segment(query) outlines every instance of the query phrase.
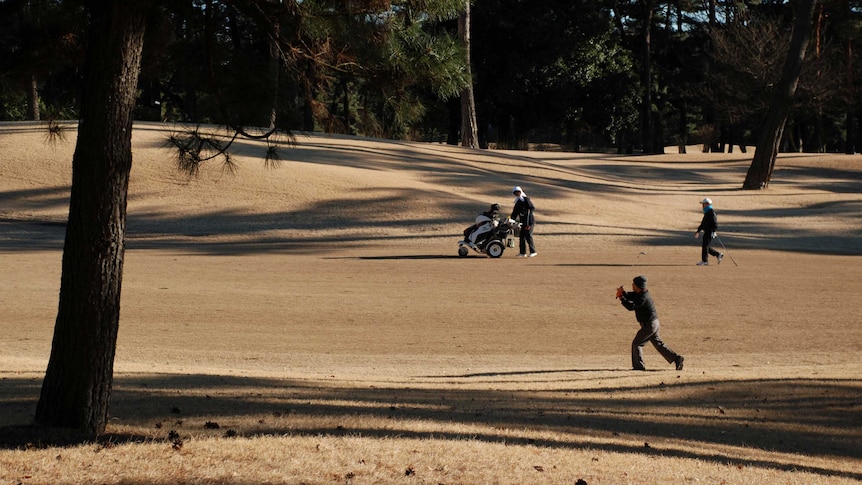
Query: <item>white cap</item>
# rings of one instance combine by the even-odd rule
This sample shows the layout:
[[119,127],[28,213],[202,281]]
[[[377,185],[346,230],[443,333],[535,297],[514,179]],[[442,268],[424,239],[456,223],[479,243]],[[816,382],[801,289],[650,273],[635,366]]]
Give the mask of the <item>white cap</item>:
[[520,186],[515,186],[512,191],[513,193],[518,192],[523,192]]
[[701,204],[705,204],[712,205],[712,200],[709,198],[704,198],[701,202]]

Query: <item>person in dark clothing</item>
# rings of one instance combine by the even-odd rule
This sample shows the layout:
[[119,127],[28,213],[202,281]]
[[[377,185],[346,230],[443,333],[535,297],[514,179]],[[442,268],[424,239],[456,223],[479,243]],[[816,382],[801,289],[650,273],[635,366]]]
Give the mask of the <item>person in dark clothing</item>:
[[647,342],[651,342],[656,349],[668,363],[675,364],[676,370],[683,370],[684,357],[667,347],[661,339],[659,334],[660,326],[655,306],[647,287],[647,278],[641,274],[633,279],[632,292],[626,292],[621,285],[617,290],[616,297],[628,311],[635,311],[635,316],[641,327],[634,337],[631,350],[632,366],[633,370],[645,370],[642,348]]
[[723,254],[710,247],[712,240],[716,237],[717,225],[717,217],[712,205],[712,201],[708,198],[704,198],[701,202],[704,214],[702,220],[695,233],[695,238],[699,238],[703,232],[702,247],[702,253],[701,260],[696,264],[699,266],[704,266],[709,264],[708,259],[708,254],[717,258],[717,264],[720,264],[724,256]]
[[[518,257],[534,257],[537,255],[532,237],[532,233],[535,224],[534,211],[534,205],[530,199],[518,185],[513,188],[513,194],[516,198],[514,202],[514,206],[510,218],[517,220],[521,223],[519,235],[520,251]],[[528,255],[527,250],[528,245],[530,251]]]

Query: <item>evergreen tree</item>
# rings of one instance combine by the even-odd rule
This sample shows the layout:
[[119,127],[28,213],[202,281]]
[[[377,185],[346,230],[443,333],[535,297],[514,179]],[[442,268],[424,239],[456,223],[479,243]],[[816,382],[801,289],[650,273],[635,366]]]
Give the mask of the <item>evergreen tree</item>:
[[84,72],[85,88],[81,102],[81,115],[73,164],[71,199],[63,255],[59,308],[55,326],[51,354],[35,416],[36,425],[70,428],[86,439],[95,437],[104,431],[113,379],[113,367],[118,327],[125,242],[126,203],[131,162],[132,111],[134,107],[148,2],[141,0],[118,0],[92,3],[90,7],[91,27]]
[[795,94],[812,28],[812,18],[816,0],[797,0],[796,15],[792,34],[780,80],[776,86],[763,122],[759,135],[755,154],[743,184],[744,189],[762,189],[768,187],[771,178],[788,114]]

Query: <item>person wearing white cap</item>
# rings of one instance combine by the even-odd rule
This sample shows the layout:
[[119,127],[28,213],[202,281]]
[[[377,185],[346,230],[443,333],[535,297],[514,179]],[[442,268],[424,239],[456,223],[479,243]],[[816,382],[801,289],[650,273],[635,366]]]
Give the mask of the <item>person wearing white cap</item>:
[[701,202],[704,215],[702,220],[695,234],[695,238],[699,238],[703,232],[701,261],[696,264],[699,266],[705,266],[709,264],[708,255],[711,255],[717,258],[717,264],[720,264],[724,256],[723,254],[710,247],[711,242],[716,236],[717,226],[717,217],[710,198],[704,198]]
[[[521,224],[519,235],[520,251],[518,257],[533,257],[537,255],[532,236],[535,222],[534,213],[534,206],[531,200],[525,193],[520,186],[515,186],[512,193],[515,197],[514,206],[510,218],[518,220]],[[526,253],[528,245],[530,253]]]

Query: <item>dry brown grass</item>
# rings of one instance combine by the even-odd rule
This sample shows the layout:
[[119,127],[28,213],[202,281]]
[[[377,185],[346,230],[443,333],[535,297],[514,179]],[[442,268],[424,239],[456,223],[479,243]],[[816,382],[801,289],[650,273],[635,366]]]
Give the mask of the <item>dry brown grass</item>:
[[[269,172],[260,163],[261,147],[241,145],[238,176],[230,177],[213,166],[191,181],[176,173],[161,146],[166,127],[142,124],[136,130],[123,304],[109,435],[102,444],[0,449],[0,483],[577,483],[856,483],[862,480],[861,330],[854,293],[862,284],[862,171],[859,156],[782,155],[772,188],[761,193],[737,191],[749,161],[741,155],[690,154],[641,157],[555,153],[482,152],[437,145],[300,135],[281,169]],[[38,126],[0,125],[0,421],[8,444],[31,418],[48,355],[55,312],[73,135],[65,145],[45,146]],[[491,202],[510,203],[508,188],[519,183],[538,203],[537,259],[455,257],[455,241],[473,214]],[[628,371],[628,346],[636,328],[633,317],[613,301],[613,289],[638,273],[648,274],[668,344],[686,356],[686,370],[673,372],[650,347],[645,349],[649,373]],[[691,236],[699,220],[699,198],[715,198],[724,240],[738,264],[695,268],[700,248]]]

